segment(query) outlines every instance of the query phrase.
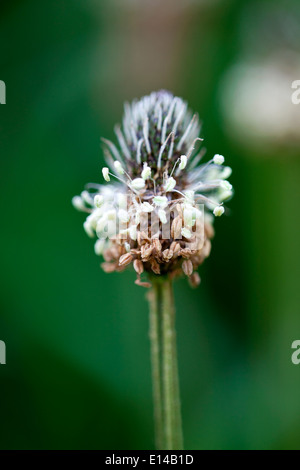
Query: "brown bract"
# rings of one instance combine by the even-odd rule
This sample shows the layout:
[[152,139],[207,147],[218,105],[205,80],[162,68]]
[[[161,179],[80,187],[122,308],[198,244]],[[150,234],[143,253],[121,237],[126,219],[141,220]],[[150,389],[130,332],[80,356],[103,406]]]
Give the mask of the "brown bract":
[[[206,222],[201,233],[201,238],[198,234],[195,229],[191,229],[192,237],[189,241],[181,237],[181,229],[183,225],[182,214],[179,213],[171,222],[171,234],[170,239],[161,239],[162,227],[160,223],[159,232],[156,232],[154,237],[151,236],[151,225],[147,231],[140,231],[138,225],[137,239],[134,241],[128,237],[124,239],[124,235],[119,234],[112,240],[110,248],[106,249],[103,254],[105,262],[101,265],[105,272],[121,271],[132,264],[137,276],[136,284],[145,287],[150,287],[151,283],[141,281],[140,275],[146,272],[158,275],[169,275],[171,279],[184,274],[189,278],[191,286],[196,287],[200,282],[200,278],[196,270],[210,254],[211,246],[210,239],[214,236],[214,231],[212,225]],[[129,246],[130,250],[126,252],[125,243]]]

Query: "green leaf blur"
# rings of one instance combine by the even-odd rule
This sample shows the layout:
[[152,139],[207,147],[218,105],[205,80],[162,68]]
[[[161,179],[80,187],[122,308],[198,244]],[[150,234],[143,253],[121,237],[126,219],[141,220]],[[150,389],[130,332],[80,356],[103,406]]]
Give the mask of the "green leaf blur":
[[[113,125],[122,118],[123,102],[163,87],[184,98],[203,120],[203,133],[208,157],[220,152],[234,171],[231,179],[235,192],[228,216],[215,221],[216,235],[210,257],[200,269],[202,284],[192,291],[184,279],[176,282],[177,330],[185,449],[300,449],[300,367],[291,363],[292,341],[300,338],[299,299],[299,198],[300,152],[299,141],[291,148],[285,140],[273,145],[271,155],[260,143],[253,149],[248,141],[238,142],[233,133],[227,132],[228,124],[221,105],[222,80],[230,66],[261,56],[262,49],[255,39],[259,16],[269,19],[262,38],[266,56],[272,53],[266,48],[276,31],[277,49],[284,45],[299,56],[300,50],[292,42],[300,32],[300,10],[298,1],[283,2],[220,0],[212,2],[201,1],[173,2],[74,0],[61,1],[13,0],[0,2],[0,79],[6,83],[6,104],[0,107],[1,196],[1,294],[0,339],[6,342],[8,364],[0,366],[0,449],[154,449],[147,307],[144,290],[134,284],[134,273],[105,274],[82,227],[84,216],[73,209],[70,198],[82,190],[85,182],[101,182],[102,153],[99,136],[113,138]],[[278,19],[281,8],[296,18],[296,29],[282,30]]]

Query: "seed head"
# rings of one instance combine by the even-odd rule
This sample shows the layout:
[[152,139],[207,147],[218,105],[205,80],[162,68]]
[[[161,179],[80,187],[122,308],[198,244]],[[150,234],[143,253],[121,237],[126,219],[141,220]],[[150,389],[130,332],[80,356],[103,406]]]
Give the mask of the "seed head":
[[[89,213],[83,227],[90,237],[98,236],[95,246],[96,255],[103,255],[105,262],[101,264],[105,272],[121,271],[132,264],[137,274],[136,284],[148,288],[150,283],[142,281],[140,277],[143,272],[150,273],[158,276],[168,274],[172,277],[182,273],[189,277],[191,285],[196,286],[200,281],[199,275],[195,270],[210,253],[211,244],[210,239],[214,233],[212,225],[213,219],[211,212],[217,217],[224,213],[223,202],[231,197],[233,193],[232,186],[227,180],[231,173],[231,167],[223,167],[224,156],[217,154],[208,162],[201,163],[204,153],[199,147],[200,123],[197,114],[192,114],[184,100],[163,90],[134,101],[130,104],[126,103],[122,126],[115,126],[115,132],[118,144],[102,138],[107,166],[102,168],[102,175],[107,185],[99,184],[89,184],[80,196],[76,196],[71,200],[75,208]],[[111,178],[117,180],[113,184]]]

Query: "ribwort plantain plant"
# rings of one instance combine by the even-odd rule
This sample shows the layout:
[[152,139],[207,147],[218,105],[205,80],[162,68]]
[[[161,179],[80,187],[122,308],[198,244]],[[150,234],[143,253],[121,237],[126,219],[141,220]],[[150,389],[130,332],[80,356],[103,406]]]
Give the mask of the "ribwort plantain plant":
[[105,272],[122,271],[131,265],[136,273],[136,284],[149,289],[148,296],[150,308],[150,334],[156,445],[158,449],[177,450],[183,449],[175,328],[175,314],[172,284],[174,278],[184,274],[194,288],[201,282],[197,269],[210,254],[214,216],[221,216],[225,211],[223,203],[231,198],[233,193],[232,186],[227,180],[231,173],[231,168],[223,166],[224,156],[217,154],[208,162],[200,163],[206,151],[198,148],[202,140],[199,136],[201,127],[197,114],[192,114],[185,101],[163,90],[126,104],[122,125],[114,128],[119,145],[102,138],[107,166],[102,168],[102,175],[106,184],[88,184],[80,196],[75,196],[72,201],[75,208],[88,213],[83,227],[90,237],[97,237],[95,252],[105,258],[101,265]]

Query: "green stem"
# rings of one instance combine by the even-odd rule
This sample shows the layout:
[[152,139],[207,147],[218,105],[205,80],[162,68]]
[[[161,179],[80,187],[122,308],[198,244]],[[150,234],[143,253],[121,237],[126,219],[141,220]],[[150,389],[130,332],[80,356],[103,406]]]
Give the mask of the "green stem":
[[150,338],[151,350],[152,379],[154,412],[155,436],[156,446],[157,450],[162,450],[164,446],[163,409],[162,396],[162,384],[161,378],[162,374],[161,367],[161,342],[160,333],[161,313],[160,309],[161,305],[161,283],[153,281],[153,289],[149,292],[150,314],[149,318],[150,328],[149,334]]
[[153,395],[155,426],[156,446],[158,450],[183,450],[181,415],[176,346],[175,314],[172,284],[170,280],[162,277],[153,277],[152,281],[153,287],[149,293],[150,309],[150,331]]
[[162,285],[162,341],[163,365],[162,369],[163,379],[164,420],[165,436],[165,446],[166,450],[183,450],[181,423],[180,399],[178,373],[176,344],[175,319],[174,300],[171,280],[165,280]]
[[170,285],[172,302],[171,303],[173,311],[172,313],[173,321],[173,366],[174,388],[174,396],[175,418],[175,443],[177,450],[183,450],[183,437],[182,428],[181,409],[180,392],[178,370],[178,362],[177,355],[176,338],[175,315],[174,297],[173,294],[172,284]]

